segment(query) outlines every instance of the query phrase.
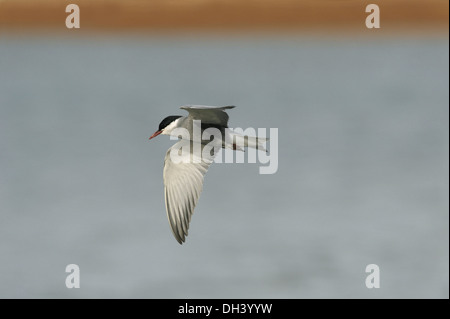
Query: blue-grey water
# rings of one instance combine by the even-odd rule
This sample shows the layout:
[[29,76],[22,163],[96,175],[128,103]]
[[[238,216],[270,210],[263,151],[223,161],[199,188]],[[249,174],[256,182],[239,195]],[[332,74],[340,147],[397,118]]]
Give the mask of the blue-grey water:
[[[449,298],[449,121],[449,38],[329,39],[296,36],[240,37],[118,37],[6,36],[0,38],[0,297],[5,298],[390,298]],[[279,166],[276,175],[259,175],[259,164],[214,164],[206,176],[204,190],[194,214],[186,244],[180,246],[172,236],[165,213],[162,174],[164,154],[174,142],[163,136],[147,141],[164,116],[186,113],[177,107],[186,104],[237,105],[230,113],[230,127],[279,128]],[[78,264],[81,272],[80,289],[66,289],[67,264]],[[375,264],[380,267],[380,288],[366,289],[366,265]]]

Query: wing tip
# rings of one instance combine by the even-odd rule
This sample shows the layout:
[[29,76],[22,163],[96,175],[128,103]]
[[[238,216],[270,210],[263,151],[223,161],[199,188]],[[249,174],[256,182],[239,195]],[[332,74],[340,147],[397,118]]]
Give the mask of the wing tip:
[[177,241],[180,245],[184,245],[182,244],[186,241],[184,240],[186,239],[182,238],[183,239],[175,237]]
[[170,227],[175,238],[180,245],[182,245],[185,241],[186,240],[187,232],[182,231],[180,234],[180,230],[179,232],[177,225],[172,223],[170,219],[169,220]]
[[170,222],[170,227],[172,231],[173,235],[177,242],[181,245],[185,242],[187,234],[181,233],[183,234],[179,234],[177,230],[175,225],[172,225]]
[[174,231],[173,233],[175,236],[175,238],[180,245],[183,245],[183,242],[184,244],[186,239],[187,233],[183,233],[181,234],[177,233],[176,235]]
[[[200,105],[188,104],[180,107],[180,109],[188,110],[192,108],[201,107],[205,107],[205,106],[205,105]],[[226,106],[206,106],[207,107],[215,108],[220,109],[232,109],[236,107],[235,105],[230,105]]]

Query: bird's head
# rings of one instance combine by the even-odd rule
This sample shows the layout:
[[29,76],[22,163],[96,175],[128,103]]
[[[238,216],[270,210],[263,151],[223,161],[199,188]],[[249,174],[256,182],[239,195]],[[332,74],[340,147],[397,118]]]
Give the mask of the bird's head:
[[173,129],[177,127],[178,120],[183,116],[169,116],[165,118],[164,118],[159,125],[159,126],[158,130],[148,139],[151,139],[161,134],[166,135],[170,135]]

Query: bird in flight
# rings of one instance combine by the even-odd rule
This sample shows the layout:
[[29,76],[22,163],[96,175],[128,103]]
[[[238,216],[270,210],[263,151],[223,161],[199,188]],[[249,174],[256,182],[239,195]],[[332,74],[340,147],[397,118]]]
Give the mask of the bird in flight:
[[[203,179],[219,148],[225,148],[244,151],[243,147],[250,147],[261,150],[266,151],[263,144],[269,139],[239,135],[228,128],[228,121],[229,117],[225,110],[234,108],[236,106],[215,106],[187,105],[180,108],[190,113],[186,117],[180,116],[168,116],[161,121],[157,131],[148,139],[152,139],[161,134],[180,137],[182,138],[167,151],[164,162],[163,176],[166,212],[171,229],[176,240],[181,244],[185,242],[191,218],[203,187]],[[220,136],[216,139],[203,139],[205,131],[217,134],[209,136]]]

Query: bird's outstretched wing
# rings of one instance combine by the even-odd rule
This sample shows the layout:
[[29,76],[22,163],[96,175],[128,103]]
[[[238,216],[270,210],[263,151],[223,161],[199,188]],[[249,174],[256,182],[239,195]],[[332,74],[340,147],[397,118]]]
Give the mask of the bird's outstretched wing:
[[189,117],[193,120],[201,120],[203,123],[220,125],[227,128],[228,124],[229,115],[223,110],[234,108],[236,106],[221,106],[223,107],[215,106],[190,105],[185,105],[180,108],[189,111]]
[[[191,151],[196,149],[191,141],[181,140],[169,149],[166,154],[163,174],[166,211],[169,223],[176,240],[181,244],[185,241],[185,237],[188,233],[189,224],[196,205],[203,187],[203,178],[214,158],[209,154],[201,154]],[[203,151],[204,145],[198,144],[198,149]]]

